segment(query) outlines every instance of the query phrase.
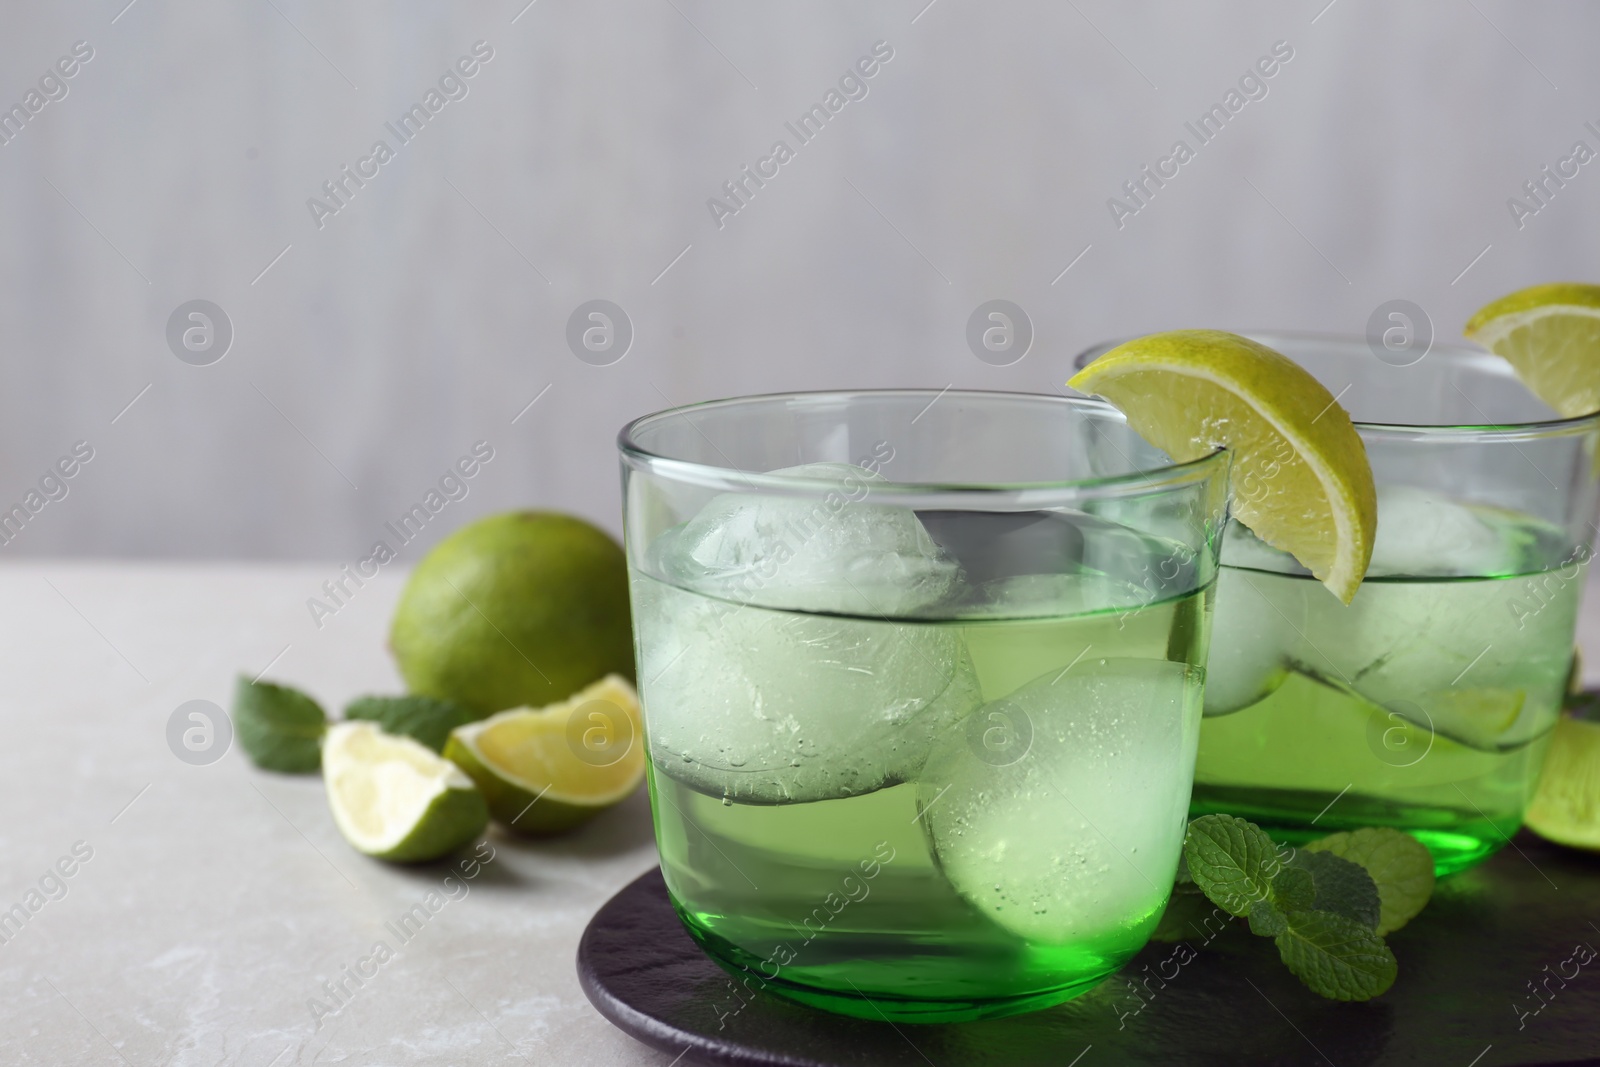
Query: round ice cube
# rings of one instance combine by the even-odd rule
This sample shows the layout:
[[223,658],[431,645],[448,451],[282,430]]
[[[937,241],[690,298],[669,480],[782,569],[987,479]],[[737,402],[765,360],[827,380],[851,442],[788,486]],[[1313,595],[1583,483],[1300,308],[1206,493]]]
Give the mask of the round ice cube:
[[731,493],[714,497],[683,528],[663,534],[652,547],[650,567],[663,579],[639,576],[634,583],[634,608],[640,654],[640,684],[652,757],[658,769],[703,792],[753,803],[787,803],[850,796],[907,780],[923,766],[934,734],[981,702],[972,665],[956,629],[900,620],[949,599],[959,583],[959,567],[937,546],[912,510],[871,503],[871,485],[882,477],[846,463],[816,463],[774,472],[823,479],[838,486],[817,498]]
[[1114,936],[1158,915],[1171,888],[1186,821],[1199,727],[1201,672],[1184,664],[1159,660],[1110,659],[1080,662],[1065,672],[1053,671],[974,712],[965,726],[941,735],[919,779],[919,806],[938,866],[960,895],[995,923],[1030,941],[1057,944]]
[[1023,574],[989,580],[976,588],[973,607],[964,610],[984,618],[1077,616],[1101,611],[1134,610],[1153,602],[1155,595],[1117,577],[1091,572],[1077,573]]
[[1368,576],[1452,576],[1481,577],[1515,573],[1526,546],[1507,536],[1506,522],[1493,511],[1467,505],[1431,491],[1405,486],[1383,486],[1378,489],[1378,523]]
[[1333,599],[1319,584],[1276,577],[1283,573],[1305,573],[1291,557],[1266,545],[1236,521],[1229,523],[1222,551],[1223,566],[1218,572],[1210,647],[1206,668],[1204,708],[1206,716],[1227,714],[1252,705],[1273,693],[1287,677],[1288,662],[1294,657],[1305,622],[1305,608],[1301,600],[1308,587]]
[[908,780],[922,768],[934,738],[981,703],[976,677],[960,636],[954,628],[766,609],[714,599],[641,576],[634,582],[634,607],[641,657],[639,678],[651,755],[657,769],[703,793],[750,803],[791,803],[851,796]]
[[837,487],[819,498],[730,493],[714,497],[675,536],[668,568],[682,573],[693,588],[744,603],[817,611],[886,616],[910,613],[945,599],[959,580],[959,567],[939,548],[912,510],[871,503],[871,488],[882,476],[849,463],[810,463],[771,472],[836,482]]
[[[1284,619],[1278,611],[1295,609],[1294,603],[1278,603],[1301,595],[1303,583],[1270,578],[1262,579],[1250,572],[1221,568],[1217,584],[1210,649],[1206,667],[1204,706],[1206,716],[1227,714],[1251,706],[1275,692],[1288,676],[1288,658],[1297,646],[1296,619]],[[1313,592],[1326,593],[1319,584]]]

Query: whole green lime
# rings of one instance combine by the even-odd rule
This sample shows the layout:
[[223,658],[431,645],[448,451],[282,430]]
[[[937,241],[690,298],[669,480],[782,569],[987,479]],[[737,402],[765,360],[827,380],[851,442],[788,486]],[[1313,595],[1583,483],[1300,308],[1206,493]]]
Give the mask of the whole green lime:
[[580,519],[559,513],[528,511],[489,516],[457,531],[438,544],[417,566],[403,591],[390,631],[390,646],[406,684],[413,693],[454,701],[481,716],[523,705],[538,707],[559,701],[611,672],[634,679],[627,571],[623,551],[607,533]]

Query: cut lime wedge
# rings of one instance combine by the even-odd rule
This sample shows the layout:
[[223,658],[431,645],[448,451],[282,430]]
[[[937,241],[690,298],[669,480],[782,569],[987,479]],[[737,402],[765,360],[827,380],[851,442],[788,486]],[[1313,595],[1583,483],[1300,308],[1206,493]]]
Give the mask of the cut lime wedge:
[[1596,706],[1592,693],[1576,698],[1576,714],[1565,715],[1555,727],[1535,795],[1525,815],[1525,823],[1532,830],[1550,841],[1574,847],[1600,851],[1600,721],[1593,720]]
[[359,851],[378,858],[402,862],[428,861],[446,854],[476,838],[486,828],[488,813],[482,794],[456,766],[410,738],[387,734],[370,722],[354,721],[332,725],[323,740],[322,765],[330,808],[342,835]]
[[518,707],[454,729],[444,752],[481,787],[495,820],[514,831],[534,835],[558,833],[590,818],[632,794],[644,776],[644,750],[637,695],[626,680],[612,674],[565,701],[537,709]]
[[1194,460],[1226,446],[1232,453],[1232,513],[1265,543],[1293,555],[1346,604],[1353,598],[1370,560],[1376,526],[1376,493],[1365,449],[1348,416],[1325,387],[1298,365],[1268,347],[1234,334],[1210,330],[1184,330],[1146,336],[1117,347],[1084,368],[1067,383],[1082,392],[1099,394],[1124,412],[1132,428],[1179,463]]

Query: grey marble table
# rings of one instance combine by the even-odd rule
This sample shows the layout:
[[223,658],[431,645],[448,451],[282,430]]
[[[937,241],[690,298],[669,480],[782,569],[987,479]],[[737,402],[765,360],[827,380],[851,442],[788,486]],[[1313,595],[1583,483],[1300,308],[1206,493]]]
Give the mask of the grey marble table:
[[[200,698],[228,707],[234,675],[243,670],[302,686],[335,712],[352,696],[401,688],[382,641],[403,576],[385,575],[363,587],[319,631],[305,605],[336,566],[142,566],[73,564],[0,567],[0,729],[0,1062],[33,1064],[238,1065],[667,1064],[671,1059],[630,1040],[595,1013],[577,986],[573,955],[586,921],[610,894],[656,863],[646,799],[642,792],[574,835],[536,844],[490,832],[472,879],[452,864],[402,868],[367,859],[348,848],[329,817],[320,777],[275,775],[255,770],[236,747],[206,766],[182,762],[167,744],[167,721],[182,703]],[[419,906],[427,918],[399,928],[398,918]],[[21,904],[27,921],[3,916]]]
[[[400,689],[382,639],[404,575],[381,574],[316,626],[305,604],[338,571],[334,566],[43,564],[0,566],[0,858],[0,1063],[239,1065],[668,1064],[671,1058],[637,1044],[602,1020],[579,990],[572,958],[585,923],[609,896],[656,863],[646,800],[641,793],[573,835],[536,844],[490,832],[471,879],[456,865],[392,867],[353,853],[331,823],[320,779],[255,771],[235,747],[210,764],[185,763],[168,743],[168,720],[188,700],[228,705],[234,675],[259,673],[303,687],[335,711],[356,694]],[[1580,634],[1591,682],[1600,678],[1600,611],[1590,595]],[[428,917],[401,929],[397,920],[418,908]],[[18,905],[26,919],[4,917]]]

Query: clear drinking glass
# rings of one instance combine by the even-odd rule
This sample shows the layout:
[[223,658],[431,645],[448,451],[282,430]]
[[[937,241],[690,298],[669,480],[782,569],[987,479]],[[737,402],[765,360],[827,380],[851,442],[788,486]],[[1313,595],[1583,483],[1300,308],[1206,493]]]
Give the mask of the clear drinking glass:
[[1174,465],[1130,430],[1120,414],[1100,401],[1000,393],[908,390],[753,397],[672,410],[637,420],[620,433],[635,635],[656,835],[667,887],[688,931],[732,976],[724,1007],[732,1012],[756,988],[865,1018],[935,1021],[1013,1014],[1070,998],[1114,971],[1143,945],[1167,902],[1187,818],[1217,549],[1225,516],[1227,456]]
[[[1250,335],[1299,363],[1331,390],[1356,422],[1379,487],[1378,529],[1372,566],[1351,604],[1346,607],[1294,562],[1231,522],[1224,540],[1192,814],[1225,812],[1256,821],[1279,839],[1294,842],[1364,825],[1407,830],[1430,849],[1439,875],[1469,867],[1501,848],[1520,826],[1570,679],[1577,612],[1595,530],[1599,415],[1563,420],[1522,386],[1505,360],[1469,345],[1436,344],[1417,362],[1399,367],[1379,358],[1364,338],[1262,333]],[[1235,484],[1239,496],[1271,487]],[[1106,348],[1101,346],[1080,356],[1080,366]]]

